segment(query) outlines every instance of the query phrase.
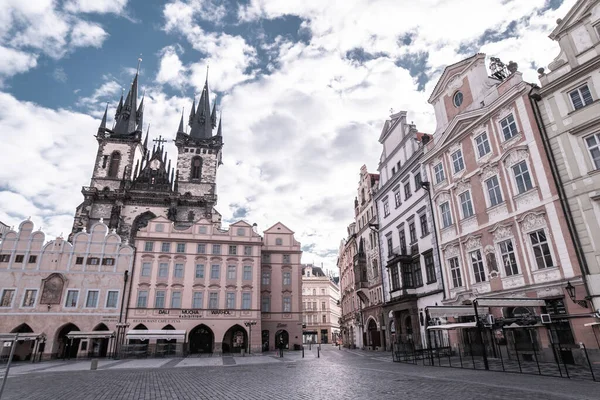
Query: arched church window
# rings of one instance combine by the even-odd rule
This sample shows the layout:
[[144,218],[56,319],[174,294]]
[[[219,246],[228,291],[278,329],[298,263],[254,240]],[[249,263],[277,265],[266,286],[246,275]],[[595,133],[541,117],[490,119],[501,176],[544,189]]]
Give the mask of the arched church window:
[[112,178],[116,178],[118,174],[121,157],[120,153],[118,151],[114,151],[111,156],[110,161],[108,176]]
[[192,179],[200,179],[201,177],[202,163],[202,159],[199,157],[195,157],[192,159],[191,178]]

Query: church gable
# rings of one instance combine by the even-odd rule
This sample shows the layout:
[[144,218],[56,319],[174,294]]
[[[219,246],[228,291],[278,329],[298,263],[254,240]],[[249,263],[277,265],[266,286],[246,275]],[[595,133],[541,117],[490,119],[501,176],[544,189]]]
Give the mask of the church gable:
[[439,97],[439,96],[446,92],[447,87],[460,86],[462,79],[463,72],[468,69],[471,65],[479,59],[484,59],[485,55],[481,53],[478,53],[473,56],[458,62],[450,65],[445,68],[429,98],[428,101],[432,105]]
[[[560,21],[556,27],[549,36],[551,39],[555,40],[564,33],[569,30],[572,26],[577,24],[581,22],[587,14],[591,11],[595,1],[585,0],[579,0],[569,11],[565,17],[558,20]],[[598,14],[598,7],[596,7],[594,14]]]
[[264,232],[266,235],[267,233],[274,234],[293,234],[295,233],[279,221],[278,223],[277,223],[266,230]]

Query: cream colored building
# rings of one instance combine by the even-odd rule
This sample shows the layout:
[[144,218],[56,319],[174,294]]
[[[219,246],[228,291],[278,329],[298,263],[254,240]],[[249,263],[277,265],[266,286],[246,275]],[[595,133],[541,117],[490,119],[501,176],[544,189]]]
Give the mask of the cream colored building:
[[303,331],[303,343],[336,343],[339,337],[339,320],[341,316],[340,299],[339,287],[336,283],[336,279],[327,275],[323,272],[322,268],[311,265],[304,265],[302,269],[302,298],[303,324],[305,327]]
[[[549,142],[550,158],[552,171],[558,181],[559,196],[566,211],[566,221],[575,241],[575,253],[584,275],[587,292],[581,288],[576,295],[580,301],[589,293],[590,297],[587,309],[580,306],[578,312],[595,311],[600,318],[600,123],[600,9],[600,0],[579,0],[564,18],[560,19],[549,37],[560,45],[560,53],[548,67],[550,71],[539,70],[541,87],[532,94],[534,109],[543,126],[541,131],[545,141]],[[596,335],[600,334],[596,325]]]
[[[113,352],[118,321],[124,320],[123,302],[125,298],[127,278],[133,266],[134,251],[132,247],[121,243],[121,238],[101,221],[94,224],[88,234],[84,231],[74,235],[72,244],[60,237],[45,244],[45,233],[35,229],[32,221],[23,221],[17,231],[8,230],[0,244],[0,340],[12,338],[17,331],[23,340],[16,343],[15,356],[18,360],[79,357],[86,356],[104,357]],[[3,355],[10,350],[3,347]]]

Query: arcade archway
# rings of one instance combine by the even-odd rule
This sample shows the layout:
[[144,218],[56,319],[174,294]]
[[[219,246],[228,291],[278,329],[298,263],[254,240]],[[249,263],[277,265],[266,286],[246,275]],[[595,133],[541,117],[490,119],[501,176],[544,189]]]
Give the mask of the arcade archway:
[[377,327],[375,320],[371,318],[368,323],[367,330],[368,328],[369,339],[369,343],[372,347],[372,349],[375,349],[375,347],[379,348],[381,346],[380,333]]
[[202,324],[197,326],[190,331],[188,339],[189,345],[189,350],[190,354],[207,353],[212,353],[214,345],[214,334],[208,326]]
[[80,345],[80,339],[69,339],[65,336],[70,332],[75,331],[81,331],[75,324],[71,323],[67,323],[57,330],[55,338],[55,347],[57,350],[55,353],[57,358],[76,358]]
[[[106,357],[107,355],[109,344],[109,338],[91,338],[91,343],[89,348],[92,357]],[[101,323],[94,327],[93,331],[109,331],[109,328],[103,323]]]
[[278,330],[275,335],[275,348],[279,348],[282,344],[284,349],[288,349],[289,347],[289,333],[285,330]]
[[240,353],[242,349],[247,349],[248,337],[246,330],[241,326],[236,324],[227,330],[223,338],[222,346],[223,350],[223,353]]
[[[25,340],[19,340],[16,345],[14,354],[13,359],[16,361],[23,360],[27,360],[31,359],[31,358],[35,344],[35,341],[31,340],[23,341]],[[33,331],[29,325],[25,323],[21,324],[11,331],[11,333],[33,333]],[[10,348],[7,348],[7,351],[10,352]]]

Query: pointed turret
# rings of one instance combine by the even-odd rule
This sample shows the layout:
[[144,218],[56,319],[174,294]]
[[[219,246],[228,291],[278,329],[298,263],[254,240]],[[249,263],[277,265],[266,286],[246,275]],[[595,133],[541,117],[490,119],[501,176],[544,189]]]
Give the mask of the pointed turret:
[[115,120],[120,116],[123,108],[123,89],[122,92],[119,103],[118,104],[115,115]]
[[193,124],[195,117],[196,106],[195,99],[195,95],[193,101],[189,117],[188,125],[191,127]]
[[[124,103],[123,104],[121,112],[118,112],[118,117],[116,117],[116,124],[113,132],[120,135],[126,135],[136,131],[137,119],[137,105],[138,83],[138,73],[136,73],[129,92]],[[136,113],[136,116],[131,114]]]
[[216,100],[213,105],[212,111],[211,114],[211,125],[213,129],[216,128],[217,124],[216,107]]
[[143,120],[144,104],[145,92],[144,94],[141,101],[136,113],[136,116],[137,130],[135,131],[142,132],[143,128]]
[[182,110],[182,113],[181,118],[178,129],[177,133],[178,132],[184,133],[184,115]]
[[103,117],[101,121],[101,123],[99,127],[99,130],[103,130],[106,129],[107,116],[108,104],[109,103],[107,103]]
[[190,136],[197,138],[210,138],[212,135],[213,126],[211,121],[210,98],[210,94],[208,86],[208,80],[206,80],[196,112],[191,125]]
[[217,132],[216,136],[221,137],[222,137],[222,123],[221,125],[222,118],[219,118],[219,120]]
[[144,141],[143,146],[147,153],[148,148],[148,144],[149,134],[150,125],[148,125],[147,132]]

